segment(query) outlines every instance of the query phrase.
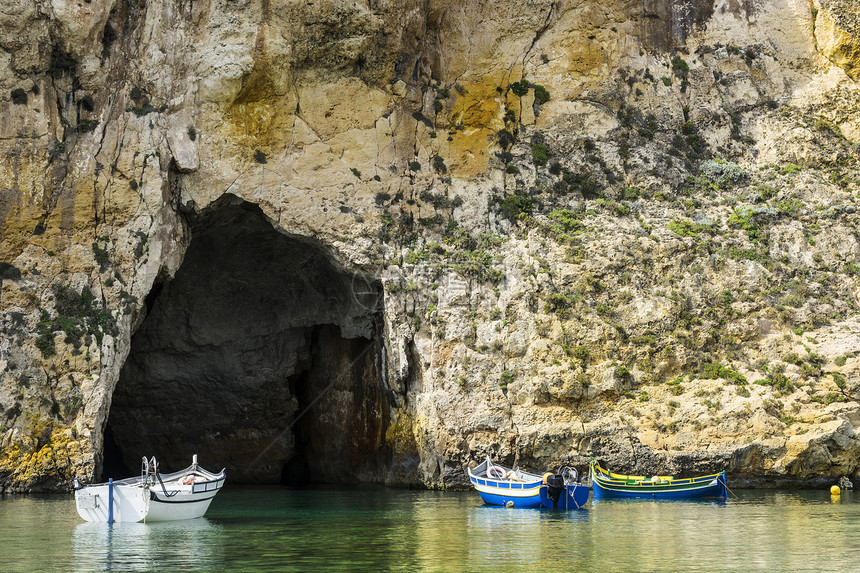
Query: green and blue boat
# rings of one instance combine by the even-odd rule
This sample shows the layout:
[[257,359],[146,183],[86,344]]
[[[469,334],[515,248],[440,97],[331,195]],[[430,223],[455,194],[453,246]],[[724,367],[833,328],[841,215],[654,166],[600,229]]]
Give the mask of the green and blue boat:
[[727,498],[727,489],[725,472],[686,478],[676,478],[672,476],[635,476],[618,474],[602,468],[595,460],[591,461],[591,478],[594,498],[640,498],[674,500],[708,498]]

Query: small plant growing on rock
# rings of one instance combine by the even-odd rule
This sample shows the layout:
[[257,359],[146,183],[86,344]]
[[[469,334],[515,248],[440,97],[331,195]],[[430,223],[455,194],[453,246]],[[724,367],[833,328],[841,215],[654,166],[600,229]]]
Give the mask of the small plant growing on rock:
[[747,385],[747,379],[742,375],[736,371],[720,363],[704,363],[700,375],[702,379],[723,379],[738,385]]
[[95,260],[98,264],[101,271],[104,271],[110,263],[109,254],[106,248],[102,248],[97,242],[92,242],[92,248]]
[[746,179],[747,175],[746,171],[734,162],[728,161],[721,159],[716,159],[703,162],[700,166],[700,171],[705,178],[723,188],[725,188],[732,183],[738,183]]
[[515,82],[510,85],[510,88],[513,93],[518,96],[521,97],[525,96],[528,92],[529,87],[529,83],[526,81],[522,81],[518,82]]
[[637,187],[626,187],[623,191],[621,195],[621,199],[626,200],[634,200],[639,198],[640,192]]
[[535,95],[535,102],[542,105],[550,100],[550,95],[548,91],[544,86],[537,84],[531,84],[534,89]]
[[507,392],[508,386],[512,383],[514,379],[514,374],[511,372],[506,370],[501,373],[499,384],[500,388],[503,392]]
[[534,207],[534,202],[529,198],[521,194],[514,194],[505,197],[501,202],[499,208],[500,213],[511,221],[516,221],[522,216],[531,214]]
[[533,143],[531,147],[532,155],[533,160],[536,165],[540,166],[544,166],[548,162],[549,156],[548,149],[544,142],[540,142],[538,143]]
[[689,66],[685,60],[679,55],[672,57],[671,64],[674,75],[682,80],[680,88],[682,92],[685,92],[688,85]]
[[56,317],[52,319],[48,312],[43,309],[37,328],[36,344],[45,359],[55,354],[54,334],[62,330],[65,334],[65,342],[73,344],[77,349],[81,344],[81,337],[86,334],[94,336],[99,345],[105,334],[116,335],[118,331],[115,318],[107,309],[103,308],[90,289],[85,287],[79,295],[73,288],[58,284],[54,289],[56,304]]
[[761,207],[746,206],[735,209],[728,221],[730,227],[739,227],[747,233],[749,239],[754,242],[759,240],[761,232],[760,222],[761,222],[771,217],[775,214],[771,208],[767,207]]
[[497,133],[499,146],[504,149],[508,149],[514,142],[515,138],[512,132],[506,129],[502,129]]

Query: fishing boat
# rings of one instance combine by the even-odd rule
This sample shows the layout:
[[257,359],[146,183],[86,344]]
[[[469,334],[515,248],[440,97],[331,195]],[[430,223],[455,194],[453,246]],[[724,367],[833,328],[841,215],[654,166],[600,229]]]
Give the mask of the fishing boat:
[[474,468],[466,468],[470,481],[486,504],[510,507],[527,508],[580,509],[588,500],[590,488],[578,481],[578,474],[574,468],[564,467],[557,473],[548,472],[542,475],[525,472],[517,468],[511,469],[495,463],[488,456],[484,462]]
[[714,474],[685,478],[676,478],[672,476],[634,476],[618,474],[602,468],[597,461],[591,460],[591,467],[592,486],[595,498],[617,497],[663,499],[671,500],[678,499],[707,498],[727,498],[727,489],[725,471]]
[[192,465],[182,471],[166,474],[161,474],[155,456],[149,460],[143,457],[141,475],[117,481],[111,479],[106,483],[84,485],[75,477],[74,484],[76,507],[81,518],[89,522],[113,523],[117,522],[166,521],[192,519],[204,516],[212,500],[224,484],[226,477],[225,469],[216,474],[199,467],[196,453],[192,459]]

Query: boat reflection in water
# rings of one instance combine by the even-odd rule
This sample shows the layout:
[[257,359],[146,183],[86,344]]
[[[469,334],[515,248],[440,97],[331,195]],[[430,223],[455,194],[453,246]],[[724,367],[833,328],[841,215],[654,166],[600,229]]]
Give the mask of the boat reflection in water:
[[[472,533],[468,537],[468,563],[518,563],[529,564],[533,571],[580,570],[588,565],[587,558],[593,551],[589,525],[595,517],[588,511],[558,512],[534,511],[518,511],[496,506],[486,505],[467,510],[467,530]],[[559,566],[558,555],[565,555],[564,566]],[[478,536],[473,532],[482,532]]]
[[101,563],[111,570],[133,571],[150,571],[159,569],[159,564],[174,563],[185,563],[197,570],[211,570],[224,565],[223,538],[222,527],[203,518],[193,520],[150,523],[120,523],[112,525],[88,522],[77,524],[73,534],[73,549],[75,570],[93,570],[93,565]]

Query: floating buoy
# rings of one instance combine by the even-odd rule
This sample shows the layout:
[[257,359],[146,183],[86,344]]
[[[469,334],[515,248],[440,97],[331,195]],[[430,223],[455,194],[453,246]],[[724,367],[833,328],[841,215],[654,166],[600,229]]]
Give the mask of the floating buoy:
[[506,502],[505,507],[508,508],[513,508],[514,506],[514,502],[509,500],[509,501]]
[[838,485],[835,485],[831,486],[830,491],[831,495],[838,496],[841,494],[841,490],[839,486]]

